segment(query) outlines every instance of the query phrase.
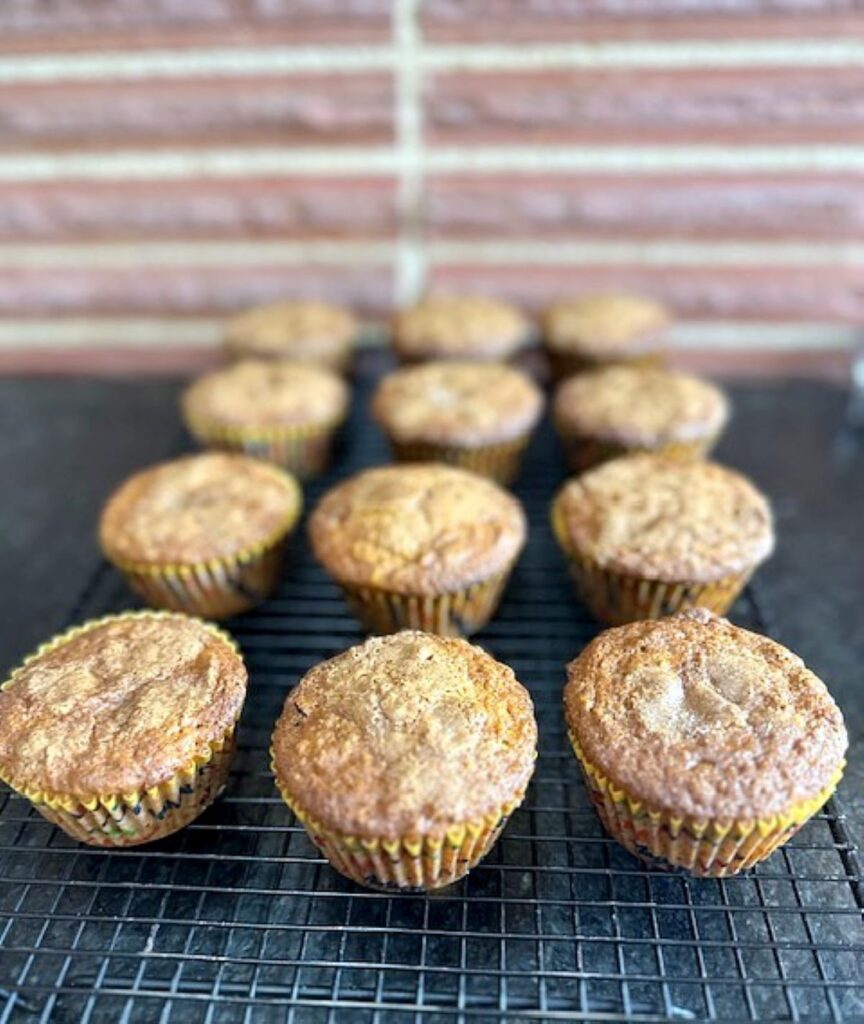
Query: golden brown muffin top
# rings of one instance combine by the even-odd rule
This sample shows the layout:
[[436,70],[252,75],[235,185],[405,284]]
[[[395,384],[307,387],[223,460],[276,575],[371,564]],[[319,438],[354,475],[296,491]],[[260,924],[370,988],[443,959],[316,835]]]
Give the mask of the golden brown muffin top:
[[524,546],[527,529],[524,512],[517,499],[490,480],[461,469],[438,464],[410,464],[372,468],[357,474],[325,493],[309,520],[310,536],[315,556],[338,581],[358,585],[368,585],[403,594],[437,594],[456,591],[507,570]]
[[339,353],[351,344],[357,332],[357,324],[352,315],[345,310],[325,303],[313,301],[287,301],[255,307],[232,318],[226,326],[225,343],[227,351],[232,357],[253,356],[287,358],[304,361],[312,361]]
[[273,736],[274,769],[281,789],[305,811],[328,828],[361,838],[423,836],[498,813],[504,804],[521,796],[533,772],[537,738],[531,698],[510,669],[468,642],[414,631],[371,639],[312,669],[288,696]]
[[72,630],[25,661],[0,691],[0,775],[18,788],[84,798],[100,795],[134,793],[166,781],[198,757],[209,757],[211,743],[222,739],[241,713],[248,674],[229,636],[198,620],[179,614],[141,612],[108,617]]
[[397,314],[394,323],[394,345],[398,352],[408,358],[506,359],[524,344],[529,332],[528,322],[515,307],[503,302],[482,297],[430,296],[416,305]]
[[100,541],[106,557],[118,564],[184,564],[231,557],[274,538],[280,532],[289,530],[299,516],[302,502],[301,489],[293,477],[279,468],[242,455],[210,452],[164,462],[132,475],[112,494],[103,510],[100,525]]
[[774,541],[772,513],[766,499],[745,477],[716,463],[667,460],[658,455],[640,454],[612,460],[565,484],[553,504],[553,526],[565,552],[589,556],[603,568],[630,575],[659,580],[705,582],[717,580],[754,568],[772,552]]
[[671,323],[670,311],[656,301],[640,296],[625,294],[595,294],[554,304],[545,311],[543,322],[545,343],[551,350],[579,353],[598,360],[620,358],[643,354],[656,349],[659,337]]
[[564,697],[567,722],[588,760],[613,782],[652,807],[677,814],[724,819],[749,819],[782,813],[824,791],[842,764],[848,741],[842,715],[822,681],[792,652],[764,636],[741,629],[701,608],[661,620],[633,623],[601,633],[569,667]]
[[577,375],[565,381],[558,389],[554,402],[553,414],[557,426],[564,435],[585,435],[626,445],[654,447],[675,441],[694,441],[716,436],[723,428],[728,418],[728,402],[722,391],[712,384],[697,377],[658,369],[619,365]]
[[182,406],[187,420],[202,420],[221,426],[258,427],[298,426],[335,423],[343,419],[347,411],[349,395],[347,386],[339,376],[315,364],[283,361],[244,360],[204,375],[193,382],[183,395]]
[[384,378],[378,388],[372,402],[372,414],[391,437],[403,442],[428,442],[472,447],[515,439],[531,431],[541,415],[544,400],[540,389],[523,373],[506,365],[486,362],[436,361],[395,371]]

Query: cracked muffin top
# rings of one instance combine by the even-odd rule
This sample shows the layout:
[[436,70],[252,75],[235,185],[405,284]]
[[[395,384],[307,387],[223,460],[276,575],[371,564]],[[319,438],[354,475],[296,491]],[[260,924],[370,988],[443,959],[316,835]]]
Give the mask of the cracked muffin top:
[[556,425],[563,435],[584,435],[620,444],[653,448],[672,442],[696,441],[718,435],[725,425],[729,414],[728,401],[721,390],[709,382],[690,375],[657,369],[625,365],[615,365],[568,378],[559,388],[554,399],[553,414]]
[[651,353],[657,349],[659,340],[671,323],[671,314],[663,305],[651,299],[630,294],[595,294],[555,303],[546,310],[542,318],[545,345],[553,351],[579,354],[598,361],[628,358]]
[[272,739],[273,766],[279,786],[289,800],[326,827],[352,836],[396,838],[408,835],[423,836],[500,813],[503,805],[520,798],[533,772],[538,737],[531,698],[509,668],[469,642],[407,630],[390,636],[373,638],[313,668],[289,694]]
[[676,814],[725,819],[763,818],[787,812],[795,805],[816,797],[836,781],[843,766],[847,736],[841,713],[822,681],[795,654],[768,638],[740,628],[706,610],[700,609],[659,620],[633,623],[601,633],[569,666],[564,698],[566,721],[586,759],[612,782],[651,807]]
[[227,323],[225,335],[225,349],[230,358],[240,358],[252,356],[263,358],[280,358],[312,362],[322,362],[330,366],[350,349],[357,331],[357,325],[353,316],[345,310],[325,303],[313,301],[286,301],[256,307],[237,315]]
[[377,422],[397,441],[449,444],[471,447],[504,442],[520,437],[531,431],[542,413],[543,398],[539,388],[523,373],[507,365],[485,362],[436,361],[398,370],[383,379],[373,398],[372,413]]
[[302,493],[295,479],[280,468],[246,456],[213,451],[165,462],[136,473],[119,486],[107,502],[100,519],[100,541],[107,559],[122,565],[144,565],[185,564],[235,556],[255,546],[268,543],[296,522],[302,506]]
[[229,636],[208,624],[180,614],[141,612],[111,616],[71,630],[27,659],[0,691],[0,776],[18,789],[79,798],[136,792],[167,781],[198,757],[209,758],[211,742],[221,741],[238,717],[245,697],[247,674],[241,658]]
[[404,594],[434,594],[459,590],[508,570],[524,546],[527,530],[524,512],[518,500],[493,482],[464,470],[439,464],[408,464],[373,468],[357,474],[327,492],[312,513],[309,526],[313,552],[325,568],[340,582],[356,585],[369,585]]
[[648,579],[702,582],[717,581],[753,568],[770,555],[774,545],[773,518],[766,498],[742,475],[715,463],[673,460],[649,453],[616,458],[568,482],[554,499],[552,511],[553,528],[563,549],[569,554],[587,556],[603,568]]
[[393,343],[398,354],[407,360],[442,359],[496,360],[508,358],[524,345],[529,333],[528,322],[518,309],[504,302],[480,297],[430,296],[416,305],[397,314],[394,320]]
[[182,398],[182,406],[186,420],[201,421],[220,426],[258,427],[301,426],[311,424],[332,424],[343,419],[347,411],[349,392],[342,378],[324,368],[312,364],[286,361],[244,360],[200,377],[187,388]]

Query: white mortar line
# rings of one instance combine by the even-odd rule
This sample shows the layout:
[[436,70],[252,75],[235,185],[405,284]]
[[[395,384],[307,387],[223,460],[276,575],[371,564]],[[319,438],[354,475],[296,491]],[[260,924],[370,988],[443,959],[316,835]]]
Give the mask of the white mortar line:
[[398,307],[411,303],[422,290],[425,278],[425,264],[422,240],[422,209],[424,188],[422,164],[423,140],[422,113],[422,78],[419,66],[422,45],[419,35],[417,0],[397,0],[393,8],[393,36],[398,58],[396,73],[396,128],[399,153],[398,212],[399,222],[399,248],[395,267],[394,290],[394,305]]
[[[502,173],[549,174],[603,173],[629,175],[642,172],[735,174],[741,172],[773,175],[786,172],[837,173],[864,171],[864,145],[814,145],[738,146],[704,145],[676,146],[575,146],[439,148],[427,150],[424,159],[424,172],[444,175]],[[392,148],[286,149],[271,147],[226,149],[116,150],[77,152],[32,152],[0,154],[0,181],[55,181],[69,179],[101,181],[158,179],[179,180],[190,178],[233,179],[255,176],[319,175],[328,177],[379,176],[399,175],[401,167],[400,153]]]
[[[613,241],[588,239],[539,241],[514,239],[497,241],[453,241],[429,243],[428,261],[440,264],[468,263],[480,266],[591,266],[595,265],[690,266],[856,267],[864,268],[864,243],[848,241],[829,242],[796,240],[773,242],[739,240],[719,241]],[[233,240],[45,243],[0,243],[0,270],[128,270],[165,267],[198,268],[272,265],[351,266],[387,264],[401,255],[404,241],[414,245],[415,238],[388,241],[329,241]],[[399,297],[409,302],[417,293],[413,291]]]
[[[128,349],[138,348],[207,347],[219,343],[223,319],[210,317],[136,317],[96,317],[28,318],[0,317],[0,350],[93,347]],[[862,344],[862,328],[829,322],[770,322],[741,320],[717,322],[701,321],[683,322],[675,327],[672,337],[674,347],[683,349],[710,348],[733,350],[820,351],[838,349],[854,349]],[[381,340],[384,335],[380,331],[367,334],[370,341]]]
[[[505,70],[628,68],[659,68],[816,67],[860,66],[864,61],[864,41],[853,39],[800,39],[772,40],[681,40],[653,42],[535,43],[520,45],[427,45],[415,55],[415,63],[425,71],[466,71],[479,72]],[[377,45],[238,48],[224,47],[191,50],[173,49],[53,54],[5,54],[0,61],[0,84],[47,83],[66,81],[129,80],[208,77],[237,78],[264,75],[303,74],[346,74],[398,70],[400,48],[405,40],[399,38],[399,27],[417,19],[405,15],[402,0],[394,4],[395,47]]]

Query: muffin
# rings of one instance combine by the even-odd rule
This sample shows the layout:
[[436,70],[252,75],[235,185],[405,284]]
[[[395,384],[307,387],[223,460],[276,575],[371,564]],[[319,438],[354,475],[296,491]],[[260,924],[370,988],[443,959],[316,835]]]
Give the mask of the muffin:
[[753,866],[785,842],[827,801],[842,775],[847,738],[842,716],[824,684],[790,651],[766,637],[741,629],[701,608],[658,621],[631,624],[601,633],[569,666],[564,698],[566,722],[591,798],[607,831],[633,854],[662,866],[680,866],[696,875],[727,876]]
[[521,802],[535,765],[537,733],[531,698],[510,669],[465,640],[440,638],[427,633],[410,631],[373,639],[313,668],[289,694],[272,738],[272,766],[281,795],[335,869],[355,881],[374,888],[416,891],[436,889],[460,879],[488,853],[511,813]]
[[478,297],[439,296],[426,298],[413,307],[402,311],[395,317],[393,331],[393,347],[403,362],[415,362],[436,359],[456,359],[488,361],[506,361],[525,345],[530,333],[528,322],[516,308],[504,302]]
[[283,359],[315,363],[337,372],[345,372],[349,367],[353,345],[357,334],[357,325],[353,316],[345,310],[325,303],[313,301],[287,301],[255,307],[232,318],[226,326],[224,346],[227,356],[232,359],[252,357],[268,359]]
[[234,731],[246,695],[247,673],[233,640],[215,627],[182,615],[146,611],[109,616],[71,629],[38,648],[0,688],[0,778],[31,802],[42,815],[77,840],[99,847],[129,846],[149,842],[175,832],[199,816],[224,789],[234,751]]
[[765,497],[742,475],[712,462],[670,460],[653,454],[640,454],[612,460],[567,483],[555,498],[552,508],[552,527],[567,559],[581,597],[598,619],[613,624],[666,615],[697,605],[722,614],[729,608],[757,566],[773,552],[774,540],[772,513]]
[[663,337],[671,322],[671,315],[664,306],[648,298],[624,294],[596,294],[554,304],[546,310],[542,318],[543,339],[554,377],[561,380],[575,373],[612,363],[634,363],[644,365],[657,365],[663,361]]
[[349,391],[342,378],[323,368],[310,364],[282,361],[245,360],[198,378],[182,396],[182,411],[188,429],[203,446],[238,451],[274,462],[303,479],[323,472],[329,460],[334,432],[344,420],[348,411]]
[[132,589],[150,605],[221,619],[248,609],[271,593],[279,578],[287,537],[299,518],[302,502],[301,490],[293,477],[276,467],[246,456],[214,452],[188,456],[154,466],[133,475],[112,494],[103,511],[99,530],[101,546],[106,558],[122,571]]
[[519,501],[491,481],[461,469],[432,463],[372,468],[356,475],[326,492],[310,518],[309,529],[314,555],[342,588],[350,606],[368,632],[387,633],[406,628],[418,628],[444,635],[467,635],[481,628],[494,614],[512,568],[525,544],[527,530],[525,516]]
[[560,385],[554,400],[553,418],[570,466],[577,473],[610,458],[639,451],[651,451],[673,458],[699,458],[709,453],[727,423],[729,412],[728,402],[722,391],[710,383],[693,376],[651,368],[619,365],[573,376]]
[[372,415],[388,435],[396,457],[402,461],[437,461],[459,466],[488,476],[503,484],[509,484],[518,474],[522,454],[542,413],[543,397],[538,387],[523,373],[506,365],[480,362],[437,361],[405,368],[384,377],[372,402]]

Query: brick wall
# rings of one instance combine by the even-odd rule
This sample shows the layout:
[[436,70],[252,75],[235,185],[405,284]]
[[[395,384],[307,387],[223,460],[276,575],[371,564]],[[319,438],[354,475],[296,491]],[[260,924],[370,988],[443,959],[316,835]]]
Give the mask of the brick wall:
[[246,304],[285,295],[321,295],[350,303],[372,319],[430,286],[502,294],[534,307],[563,292],[622,285],[667,297],[686,319],[678,338],[685,349],[733,354],[734,365],[751,365],[755,350],[805,367],[846,361],[864,318],[864,0],[394,0],[157,0],[144,4],[130,0],[7,0],[0,9],[0,367],[92,365],[180,357],[212,347],[222,315]]

